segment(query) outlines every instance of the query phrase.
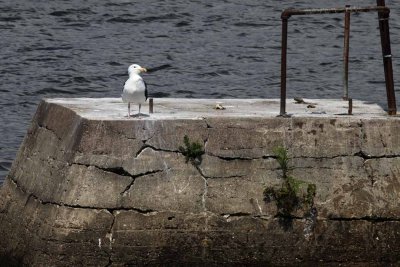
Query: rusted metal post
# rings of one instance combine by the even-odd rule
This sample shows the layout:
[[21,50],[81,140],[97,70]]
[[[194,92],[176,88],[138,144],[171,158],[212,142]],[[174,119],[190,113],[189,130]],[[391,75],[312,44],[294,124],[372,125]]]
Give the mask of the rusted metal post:
[[336,13],[355,12],[379,12],[388,13],[390,12],[389,8],[388,8],[384,6],[369,6],[365,7],[351,7],[347,8],[347,7],[336,8],[314,9],[292,9],[294,8],[285,9],[282,13],[282,17],[288,17],[296,15],[300,15],[321,14],[332,14]]
[[280,115],[285,117],[286,113],[286,88],[287,66],[287,48],[288,26],[288,22],[289,16],[285,16],[282,14],[282,36],[281,67],[281,89],[280,110]]
[[352,98],[349,98],[348,101],[348,115],[352,115],[353,103]]
[[153,98],[149,98],[149,114],[152,114],[153,112],[153,106],[154,102],[153,104]]
[[[389,24],[388,20],[389,20],[389,12],[378,12],[379,23],[381,42],[383,58],[384,70],[385,74],[386,88],[388,104],[388,115],[396,115],[397,111],[395,95],[394,87],[393,74],[392,59],[390,39]],[[385,0],[377,0],[377,5],[384,7],[385,5]]]
[[[345,17],[344,38],[344,49],[343,60],[344,64],[343,75],[343,85],[344,89],[343,94],[343,100],[347,100],[349,97],[348,88],[349,68],[349,51],[350,31],[350,16],[351,12],[347,11],[345,13]],[[346,9],[350,7],[350,5],[346,5]]]

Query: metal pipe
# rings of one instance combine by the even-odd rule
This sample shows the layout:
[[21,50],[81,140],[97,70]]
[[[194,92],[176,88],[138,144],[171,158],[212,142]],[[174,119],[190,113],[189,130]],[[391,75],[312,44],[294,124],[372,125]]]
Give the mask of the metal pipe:
[[149,114],[152,114],[153,112],[153,104],[154,106],[153,98],[149,98]]
[[[377,11],[383,13],[389,13],[390,9],[384,6],[370,6],[366,7],[352,7],[338,8],[316,9],[295,9],[291,8],[287,9],[282,12],[282,17],[286,17],[289,18],[290,16],[297,15],[321,14],[343,13],[348,12],[352,13],[357,12],[372,12]],[[381,0],[376,0],[379,1]]]
[[[344,42],[343,67],[344,67],[343,71],[343,85],[344,89],[343,96],[343,100],[347,100],[349,97],[348,89],[349,69],[349,51],[350,31],[350,12],[346,11],[345,13],[345,17],[344,38]],[[346,5],[346,8],[350,8],[350,5]]]
[[[396,115],[397,110],[394,87],[393,74],[392,59],[390,39],[389,24],[388,19],[389,21],[389,13],[383,12],[378,12],[379,23],[381,42],[382,49],[383,61],[385,76],[386,87],[388,106],[388,115]],[[385,0],[377,0],[377,4],[380,8],[385,6]]]
[[353,105],[353,103],[352,98],[349,98],[348,101],[348,115],[352,115]]
[[286,17],[282,15],[282,42],[281,63],[281,89],[280,110],[280,115],[283,116],[286,114],[286,79],[287,73],[286,75],[287,69],[287,48],[288,26],[288,17]]

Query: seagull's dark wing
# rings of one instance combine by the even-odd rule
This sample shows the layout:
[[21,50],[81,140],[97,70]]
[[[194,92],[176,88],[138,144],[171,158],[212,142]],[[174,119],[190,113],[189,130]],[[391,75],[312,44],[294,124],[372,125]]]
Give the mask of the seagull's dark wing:
[[147,101],[148,95],[147,85],[145,81],[143,81],[145,86],[145,98]]

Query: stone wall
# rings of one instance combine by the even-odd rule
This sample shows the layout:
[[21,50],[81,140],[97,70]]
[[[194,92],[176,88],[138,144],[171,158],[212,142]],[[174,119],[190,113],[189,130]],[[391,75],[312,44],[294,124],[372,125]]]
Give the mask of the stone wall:
[[[40,105],[5,183],[0,190],[0,263],[45,266],[206,265],[223,265],[306,266],[320,264],[331,266],[370,266],[395,265],[400,263],[400,122],[398,118],[377,117],[333,116],[280,118],[272,116],[256,117],[214,116],[189,119],[89,119],[66,105],[43,101]],[[272,151],[280,144],[287,148],[291,157],[292,176],[316,185],[313,216],[299,209],[288,218],[279,214],[274,201],[265,202],[263,191],[268,186],[278,186],[282,183],[280,168]],[[199,164],[188,163],[179,149],[185,135],[204,146],[205,152]]]

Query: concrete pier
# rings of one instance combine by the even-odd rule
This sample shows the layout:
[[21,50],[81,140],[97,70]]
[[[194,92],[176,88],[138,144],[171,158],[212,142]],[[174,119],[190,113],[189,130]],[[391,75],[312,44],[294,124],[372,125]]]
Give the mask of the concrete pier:
[[[390,117],[377,105],[353,100],[353,115],[347,115],[347,102],[339,100],[306,100],[302,105],[288,100],[287,110],[291,117],[279,117],[279,100],[154,99],[154,115],[127,118],[127,106],[118,99],[80,99],[48,99],[41,102],[4,185],[0,188],[0,262],[33,266],[167,266],[214,266],[254,265],[275,266],[307,266],[321,264],[332,266],[394,266],[400,262],[400,136],[400,117]],[[283,145],[290,154],[291,176],[316,185],[312,216],[300,209],[287,218],[282,218],[274,201],[265,201],[264,190],[267,186],[279,186],[282,182],[280,170],[273,149]],[[196,164],[187,161],[181,150],[185,135],[204,146],[205,153]],[[226,109],[215,109],[217,103]],[[149,109],[144,105],[142,112]]]

